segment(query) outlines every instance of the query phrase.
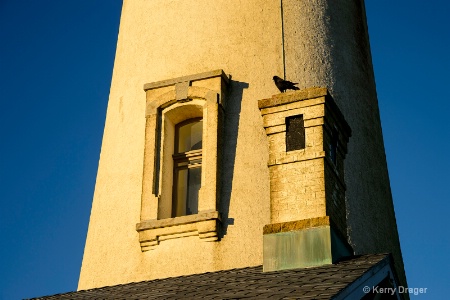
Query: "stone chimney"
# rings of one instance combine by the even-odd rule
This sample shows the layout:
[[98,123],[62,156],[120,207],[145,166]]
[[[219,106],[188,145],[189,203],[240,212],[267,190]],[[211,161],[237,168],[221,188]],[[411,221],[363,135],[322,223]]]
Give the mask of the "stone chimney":
[[353,249],[349,246],[347,233],[344,170],[344,161],[347,151],[347,144],[352,131],[326,88],[309,88],[303,90],[275,95],[268,99],[259,100],[258,105],[263,118],[263,125],[267,134],[269,147],[270,201],[271,223],[264,226],[263,237],[264,248],[263,253],[263,261],[264,271],[309,267],[333,263],[343,257],[353,254]]

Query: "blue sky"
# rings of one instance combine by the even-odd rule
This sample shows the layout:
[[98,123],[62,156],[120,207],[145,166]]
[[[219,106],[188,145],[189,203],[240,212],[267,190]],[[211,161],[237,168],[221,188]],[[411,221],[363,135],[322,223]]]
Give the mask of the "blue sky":
[[[17,299],[72,291],[76,289],[88,223],[100,149],[117,37],[121,5],[120,0],[39,0],[0,0],[0,260],[0,299]],[[409,287],[427,288],[427,294],[411,298],[443,299],[448,296],[450,241],[448,218],[450,197],[446,188],[450,178],[450,139],[448,117],[450,106],[447,92],[450,76],[450,24],[448,20],[450,4],[445,0],[417,1],[365,0],[381,116],[395,209]]]

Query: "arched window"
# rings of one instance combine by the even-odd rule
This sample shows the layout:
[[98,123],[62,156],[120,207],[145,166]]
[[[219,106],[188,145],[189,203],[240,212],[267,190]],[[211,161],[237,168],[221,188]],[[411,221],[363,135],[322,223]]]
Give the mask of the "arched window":
[[136,226],[142,251],[154,249],[163,240],[174,239],[196,235],[203,241],[217,241],[220,221],[219,205],[220,167],[221,146],[225,104],[224,100],[228,90],[229,78],[221,69],[213,71],[150,83],[143,86],[146,93],[146,118],[140,221]]
[[175,144],[173,158],[174,171],[172,201],[172,217],[176,217],[198,213],[198,197],[201,184],[202,148],[203,119],[198,118],[187,120],[176,125],[175,130]]

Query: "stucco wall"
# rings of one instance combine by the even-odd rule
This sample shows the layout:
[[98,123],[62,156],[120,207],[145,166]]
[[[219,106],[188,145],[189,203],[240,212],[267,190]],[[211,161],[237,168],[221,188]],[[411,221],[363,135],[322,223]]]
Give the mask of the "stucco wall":
[[[124,0],[114,68],[93,204],[78,288],[83,289],[158,278],[262,264],[262,227],[270,222],[270,201],[268,161],[268,143],[256,101],[279,93],[271,79],[273,75],[283,76],[282,28],[279,1],[251,0],[151,0]],[[345,166],[347,186],[350,242],[357,252],[394,252],[398,264],[401,257],[393,212],[373,75],[364,19],[357,1],[336,1],[314,0],[302,1],[284,0],[285,53],[287,78],[300,83],[300,87],[322,86],[329,88],[353,131]],[[204,243],[194,236],[164,241],[155,250],[141,252],[135,225],[140,222],[145,126],[145,95],[143,84],[207,71],[222,69],[232,76],[225,112],[222,180],[220,209],[224,225],[224,235],[220,242]]]
[[327,87],[340,108],[352,130],[352,135],[345,164],[346,193],[348,218],[347,223],[350,243],[357,254],[370,253],[392,252],[401,281],[405,282],[402,259],[393,206],[380,119],[364,6],[364,2],[360,0],[349,0],[337,1],[319,0],[309,1],[283,0],[284,7],[286,74],[287,78],[299,83],[299,87],[320,86]]
[[[270,222],[269,195],[268,146],[256,100],[278,92],[271,80],[273,75],[282,73],[280,20],[278,4],[265,1],[211,1],[207,0],[179,1],[133,1],[124,2],[97,180],[79,285],[79,289],[171,276],[262,264],[262,227]],[[225,110],[225,144],[223,150],[223,177],[220,209],[226,232],[220,242],[201,242],[198,237],[189,237],[164,241],[154,250],[141,252],[135,225],[140,222],[145,120],[145,93],[142,86],[146,83],[208,71],[222,69],[233,76]]]

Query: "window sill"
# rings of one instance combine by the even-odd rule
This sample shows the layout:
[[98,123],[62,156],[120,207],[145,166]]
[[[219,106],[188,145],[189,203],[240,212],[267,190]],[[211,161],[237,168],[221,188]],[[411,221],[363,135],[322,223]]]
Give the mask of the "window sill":
[[218,241],[218,222],[220,222],[220,214],[216,211],[204,211],[197,214],[158,220],[146,220],[136,224],[136,229],[138,232],[142,252],[155,249],[159,242],[165,240],[198,235],[201,240],[206,241]]

